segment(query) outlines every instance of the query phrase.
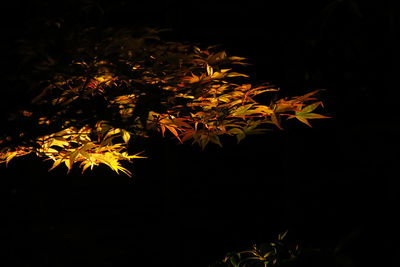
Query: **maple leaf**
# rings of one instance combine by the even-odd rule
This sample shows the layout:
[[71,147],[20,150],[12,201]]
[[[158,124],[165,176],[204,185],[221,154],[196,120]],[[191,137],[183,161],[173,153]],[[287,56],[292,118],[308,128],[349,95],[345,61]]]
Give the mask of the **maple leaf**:
[[1,163],[5,162],[7,167],[9,163],[13,158],[23,156],[28,154],[32,152],[32,148],[31,148],[19,146],[13,151],[0,152],[0,163]]
[[[90,51],[83,62],[79,55],[71,63],[71,72],[67,67],[65,73],[58,73],[34,84],[48,84],[41,94],[34,98],[31,103],[37,106],[24,108],[18,114],[26,119],[33,119],[46,135],[33,136],[30,141],[19,137],[13,140],[22,140],[25,147],[19,147],[4,138],[0,139],[0,162],[9,163],[13,158],[33,152],[38,156],[54,161],[51,169],[65,164],[69,172],[75,163],[79,163],[83,171],[103,163],[116,172],[122,172],[130,176],[130,171],[121,166],[121,162],[140,157],[125,152],[131,139],[138,136],[146,138],[149,130],[159,131],[164,137],[166,131],[182,143],[190,139],[204,149],[207,144],[212,143],[222,146],[220,138],[223,134],[233,136],[239,142],[248,135],[262,133],[273,124],[282,129],[280,123],[282,115],[294,118],[310,126],[308,119],[329,118],[313,112],[322,102],[316,102],[307,106],[308,102],[318,101],[316,95],[319,89],[300,96],[271,101],[270,106],[256,101],[256,96],[266,92],[279,91],[266,83],[256,86],[249,83],[237,84],[231,82],[249,76],[232,69],[233,64],[246,65],[244,57],[228,56],[225,51],[214,52],[214,46],[203,50],[195,46],[172,42],[163,42],[154,36],[155,31],[140,37],[134,34],[122,31],[99,42],[90,43]],[[40,113],[43,104],[51,106],[52,114]],[[98,48],[92,57],[92,47]],[[98,55],[105,55],[104,59],[100,60]],[[147,38],[154,40],[146,43]],[[113,58],[117,50],[118,56]]]
[[213,54],[212,54],[207,58],[208,64],[212,65],[224,60],[227,58],[227,55],[225,51],[220,51],[220,52]]
[[311,113],[319,106],[323,104],[322,103],[321,101],[317,102],[316,102],[304,107],[304,108],[297,111],[295,111],[295,115],[289,115],[288,119],[295,118],[302,122],[310,127],[312,127],[310,123],[309,124],[308,119],[319,119],[330,118],[330,117],[315,113]]
[[316,98],[310,96],[316,95],[315,94],[322,90],[317,90],[310,92],[302,96],[299,96],[293,97],[289,100],[285,99],[281,99],[275,102],[275,110],[277,113],[300,110],[303,105],[304,107],[304,102],[312,100],[315,100]]

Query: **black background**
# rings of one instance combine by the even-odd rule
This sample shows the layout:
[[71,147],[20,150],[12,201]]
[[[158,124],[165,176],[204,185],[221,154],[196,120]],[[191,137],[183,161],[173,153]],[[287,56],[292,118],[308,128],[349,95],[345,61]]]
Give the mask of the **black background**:
[[[292,120],[283,125],[285,130],[247,138],[239,145],[227,138],[223,149],[211,145],[203,152],[189,145],[177,145],[173,140],[153,138],[143,145],[149,158],[133,162],[134,178],[118,176],[102,166],[81,176],[79,168],[67,175],[64,169],[47,172],[50,164],[34,158],[13,160],[8,168],[1,166],[1,235],[4,266],[205,266],[224,257],[226,252],[246,249],[254,243],[267,242],[279,233],[289,229],[289,239],[305,248],[317,248],[327,251],[326,255],[308,259],[308,266],[362,266],[373,263],[383,266],[395,266],[394,259],[400,252],[396,242],[399,183],[398,178],[399,125],[397,117],[397,78],[394,66],[398,55],[397,31],[398,27],[398,12],[391,1],[326,0],[322,1],[80,1],[8,1],[1,8],[1,64],[3,81],[17,70],[13,61],[15,40],[27,34],[31,22],[37,19],[64,17],[83,25],[123,27],[137,25],[172,29],[167,38],[206,45],[221,44],[228,54],[247,57],[252,65],[246,69],[253,82],[268,81],[280,87],[282,96],[299,95],[315,89],[328,89],[322,94],[326,109],[319,111],[333,118],[313,122],[313,129]],[[19,94],[4,86],[1,90],[2,113],[6,112]],[[94,8],[83,15],[75,11],[85,5],[92,6],[98,2],[101,12]],[[343,248],[339,258],[327,253],[343,242]]]

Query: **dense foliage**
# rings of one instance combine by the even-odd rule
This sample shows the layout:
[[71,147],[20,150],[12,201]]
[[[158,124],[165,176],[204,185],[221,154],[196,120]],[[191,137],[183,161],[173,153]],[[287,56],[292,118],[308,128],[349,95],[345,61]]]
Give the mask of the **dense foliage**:
[[[69,45],[62,62],[49,57],[37,63],[32,73],[36,79],[32,84],[35,95],[29,104],[9,115],[7,127],[1,132],[0,141],[1,148],[0,161],[7,164],[11,159],[32,153],[53,161],[52,169],[64,163],[69,171],[76,162],[85,170],[100,164],[106,164],[113,170],[131,175],[130,171],[121,165],[121,161],[142,158],[138,154],[129,154],[128,147],[132,140],[148,137],[151,131],[158,131],[164,136],[172,136],[180,142],[191,141],[204,149],[209,142],[222,146],[221,135],[234,136],[238,143],[249,134],[258,134],[273,128],[282,129],[281,122],[283,118],[295,118],[310,126],[308,119],[328,118],[313,111],[323,103],[316,98],[318,90],[299,96],[277,99],[277,90],[268,84],[253,85],[246,81],[247,75],[232,70],[234,66],[239,69],[246,65],[245,58],[229,55],[216,47],[199,48],[195,45],[161,40],[157,30],[148,30],[139,34],[126,29],[116,31],[111,29],[100,32],[95,29],[88,29],[69,39]],[[27,58],[35,54],[35,46],[27,45],[23,50]],[[263,93],[270,93],[269,104],[262,103],[256,98]]]

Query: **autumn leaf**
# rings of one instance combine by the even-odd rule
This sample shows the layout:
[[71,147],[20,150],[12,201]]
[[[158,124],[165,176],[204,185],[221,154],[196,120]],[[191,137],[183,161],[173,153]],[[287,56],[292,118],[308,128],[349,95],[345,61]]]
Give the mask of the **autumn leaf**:
[[236,72],[231,72],[227,74],[226,77],[244,77],[248,78],[249,77],[248,75]]
[[231,64],[244,65],[244,66],[249,65],[251,64],[247,63],[242,61],[246,60],[246,58],[242,57],[235,56],[231,56],[227,58],[231,61]]
[[207,75],[209,76],[213,75],[214,71],[212,67],[211,66],[207,64],[206,67],[207,71]]
[[67,140],[62,137],[56,137],[49,139],[49,142],[48,147],[55,146],[62,147],[69,146],[70,143]]
[[180,140],[179,134],[175,128],[175,127],[169,125],[165,125],[165,127],[179,140],[182,144],[181,138]]
[[274,125],[278,127],[278,129],[283,130],[283,129],[280,123],[277,115],[275,114],[277,113],[272,113],[271,116],[271,121]]
[[289,100],[281,99],[275,103],[274,104],[274,111],[277,113],[281,113],[291,111],[299,110],[303,104],[300,102],[296,100]]
[[182,138],[181,139],[182,142],[184,142],[192,138],[193,138],[193,136],[195,133],[195,129],[188,129],[190,130],[186,130],[183,134]]
[[48,171],[51,171],[52,170],[61,164],[63,160],[61,159],[63,158],[57,158],[59,159],[54,159],[54,162],[52,166]]
[[239,142],[244,139],[246,136],[246,134],[244,130],[239,128],[233,128],[229,130],[228,129],[228,134],[233,135],[235,135],[237,140],[237,143],[241,143]]
[[224,60],[227,58],[227,55],[225,51],[220,51],[220,52],[213,54],[212,54],[207,58],[208,64],[212,65]]
[[68,169],[68,174],[72,168],[73,162],[72,164],[69,158],[66,158],[61,161],[64,162],[65,165]]
[[249,111],[249,109],[255,104],[249,104],[241,106],[240,106],[235,109],[230,115],[233,116],[242,116],[250,114],[253,114],[253,111]]
[[125,143],[127,144],[129,141],[131,137],[131,134],[126,130],[122,129],[121,131],[122,133],[122,137]]
[[270,115],[274,113],[274,111],[269,107],[265,105],[254,105],[255,108],[252,111],[254,114],[259,113],[263,115]]
[[126,174],[131,177],[131,173],[125,168],[121,166],[119,162],[115,156],[112,152],[105,152],[104,154],[96,153],[92,155],[93,158],[100,163],[105,164],[108,166],[117,173],[120,171],[124,172]]
[[293,99],[299,102],[303,102],[311,100],[315,100],[317,98],[312,98],[310,97],[316,94],[322,90],[320,89],[317,90],[315,90],[306,94],[302,96],[293,97]]
[[82,166],[82,174],[85,172],[88,167],[91,167],[92,170],[94,165],[95,167],[95,164],[93,162],[89,161],[83,161],[80,165],[81,168]]
[[222,143],[221,143],[219,138],[218,135],[214,134],[215,135],[210,135],[209,137],[209,141],[220,146],[221,147],[222,147]]
[[10,151],[6,157],[6,166],[8,166],[8,164],[12,158],[13,159],[17,154],[17,152],[15,151],[11,152]]
[[31,101],[32,106],[25,106],[15,113],[24,120],[18,121],[13,118],[14,124],[24,126],[24,122],[28,120],[37,124],[40,134],[36,134],[29,128],[27,132],[19,129],[16,137],[7,141],[8,135],[0,139],[0,162],[8,164],[12,159],[33,152],[38,156],[54,161],[50,170],[65,164],[69,173],[75,164],[82,168],[82,172],[99,165],[107,165],[112,171],[131,175],[130,171],[123,167],[122,163],[141,156],[128,154],[127,149],[131,139],[149,137],[151,131],[159,131],[162,136],[171,135],[182,143],[188,140],[204,149],[210,143],[222,146],[222,135],[232,136],[239,142],[249,135],[262,133],[274,127],[281,129],[282,117],[294,118],[310,126],[309,119],[329,118],[313,112],[323,103],[318,101],[317,94],[320,90],[316,90],[300,96],[288,97],[278,100],[272,95],[270,104],[261,103],[256,96],[279,91],[266,83],[255,85],[250,83],[238,84],[238,82],[249,76],[233,68],[237,65],[246,65],[244,57],[228,56],[226,52],[213,47],[202,49],[193,45],[161,40],[150,31],[142,36],[130,31],[119,31],[115,33],[104,33],[107,37],[100,40],[91,40],[93,36],[82,33],[87,46],[69,50],[79,53],[66,56],[72,62],[62,71],[42,73],[34,77],[47,77],[30,84],[41,86],[32,89],[42,93]]
[[330,118],[330,117],[315,113],[311,113],[319,106],[323,103],[319,101],[311,104],[307,106],[302,109],[295,112],[295,115],[289,115],[288,119],[295,118],[296,118],[303,123],[309,126],[310,127],[312,127],[308,120],[309,119],[321,119]]

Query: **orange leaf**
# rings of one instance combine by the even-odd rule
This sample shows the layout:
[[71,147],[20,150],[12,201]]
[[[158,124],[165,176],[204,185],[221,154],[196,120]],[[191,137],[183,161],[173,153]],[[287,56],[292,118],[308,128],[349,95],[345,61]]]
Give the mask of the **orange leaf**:
[[182,144],[182,141],[179,137],[179,135],[175,128],[171,126],[165,125],[165,127],[179,140]]

